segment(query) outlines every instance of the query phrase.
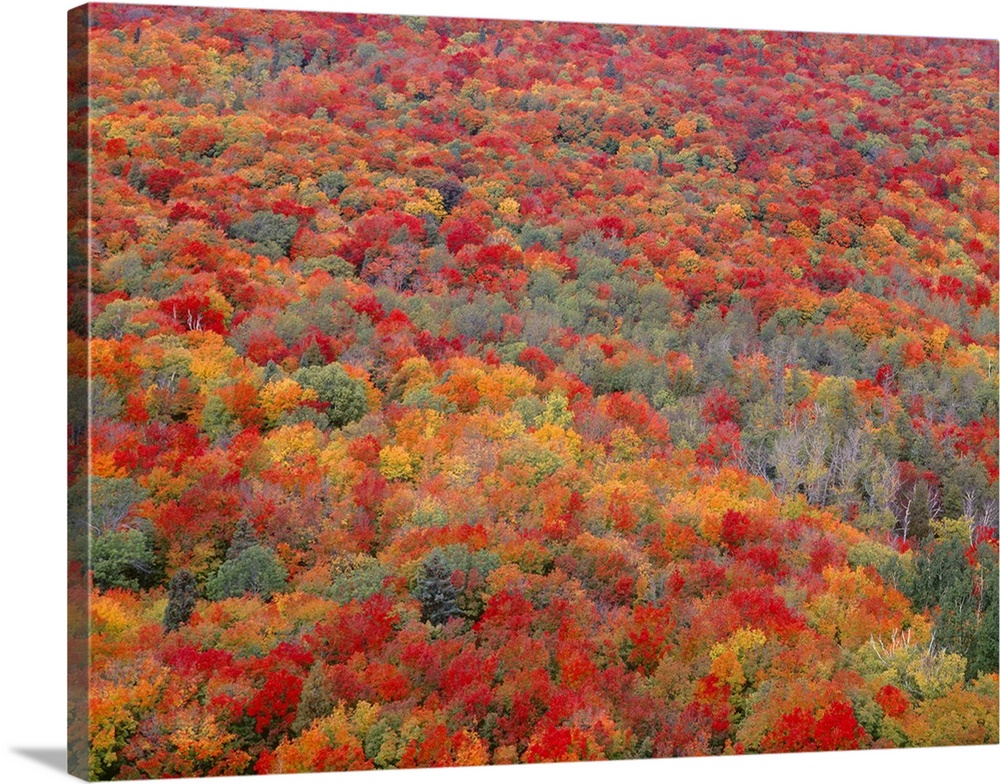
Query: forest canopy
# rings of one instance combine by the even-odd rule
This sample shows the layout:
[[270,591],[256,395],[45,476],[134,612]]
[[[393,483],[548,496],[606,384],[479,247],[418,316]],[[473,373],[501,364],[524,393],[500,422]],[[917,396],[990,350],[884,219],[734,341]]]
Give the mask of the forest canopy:
[[90,502],[90,776],[111,779],[991,743],[998,742],[998,235],[997,42],[98,4],[89,7],[89,99],[76,115],[90,151],[90,212],[70,228],[87,236],[89,275],[70,279],[70,374],[90,391],[89,408],[71,413],[70,433],[88,432],[90,482],[70,490]]

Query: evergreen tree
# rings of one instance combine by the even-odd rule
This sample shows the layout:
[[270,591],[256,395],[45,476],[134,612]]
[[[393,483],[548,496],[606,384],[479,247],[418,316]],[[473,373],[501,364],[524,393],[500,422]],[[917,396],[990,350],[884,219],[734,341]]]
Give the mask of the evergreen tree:
[[317,47],[312,56],[309,62],[303,70],[304,73],[311,75],[317,74],[326,68],[328,64],[327,57],[322,48]]
[[436,625],[443,624],[452,617],[462,616],[461,610],[458,605],[458,590],[451,581],[451,573],[440,553],[436,550],[423,564],[421,575],[418,577],[415,595],[422,605],[422,619]]
[[316,341],[312,340],[308,346],[303,352],[300,358],[300,367],[320,366],[326,364],[326,359],[322,351]]
[[241,519],[238,523],[229,547],[226,553],[226,560],[229,561],[236,559],[245,551],[254,545],[258,544],[255,530],[247,519]]
[[172,578],[168,587],[168,603],[164,618],[164,626],[167,631],[175,631],[181,626],[187,624],[193,612],[197,598],[197,582],[193,575],[185,569],[180,569]]
[[269,359],[265,367],[264,376],[264,382],[265,384],[275,379],[282,377],[282,372],[280,367],[275,363],[273,359]]
[[331,697],[333,686],[328,678],[322,661],[315,661],[303,685],[295,719],[291,725],[291,731],[295,734],[299,734],[310,726],[315,720],[329,715],[335,707]]

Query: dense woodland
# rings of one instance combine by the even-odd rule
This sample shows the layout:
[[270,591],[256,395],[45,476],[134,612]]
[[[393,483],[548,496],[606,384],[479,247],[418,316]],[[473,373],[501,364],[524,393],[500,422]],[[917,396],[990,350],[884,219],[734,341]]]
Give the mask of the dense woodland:
[[90,206],[70,229],[89,233],[90,280],[70,277],[70,385],[91,392],[70,415],[71,438],[90,447],[90,776],[102,779],[988,743],[998,742],[998,231],[997,42],[97,5],[91,7],[89,96],[75,131],[89,139]]

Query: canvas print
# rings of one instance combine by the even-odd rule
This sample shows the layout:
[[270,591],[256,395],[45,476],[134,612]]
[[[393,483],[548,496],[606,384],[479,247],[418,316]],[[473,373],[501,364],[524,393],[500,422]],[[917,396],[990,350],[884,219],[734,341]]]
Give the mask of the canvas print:
[[69,13],[69,749],[72,774],[102,780],[986,744],[998,743],[998,45],[995,41],[91,3]]

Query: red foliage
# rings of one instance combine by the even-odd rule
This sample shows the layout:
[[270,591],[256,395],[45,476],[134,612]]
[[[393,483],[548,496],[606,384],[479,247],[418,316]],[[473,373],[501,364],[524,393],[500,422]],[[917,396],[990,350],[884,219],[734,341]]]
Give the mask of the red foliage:
[[714,388],[705,395],[701,411],[702,417],[707,424],[716,425],[727,423],[738,422],[740,415],[740,406],[738,401],[721,388]]
[[153,197],[163,202],[167,200],[174,188],[185,180],[185,174],[176,168],[157,168],[146,173],[146,188]]
[[886,715],[892,718],[897,718],[903,715],[910,707],[909,699],[904,692],[891,684],[886,684],[879,691],[874,698]]

